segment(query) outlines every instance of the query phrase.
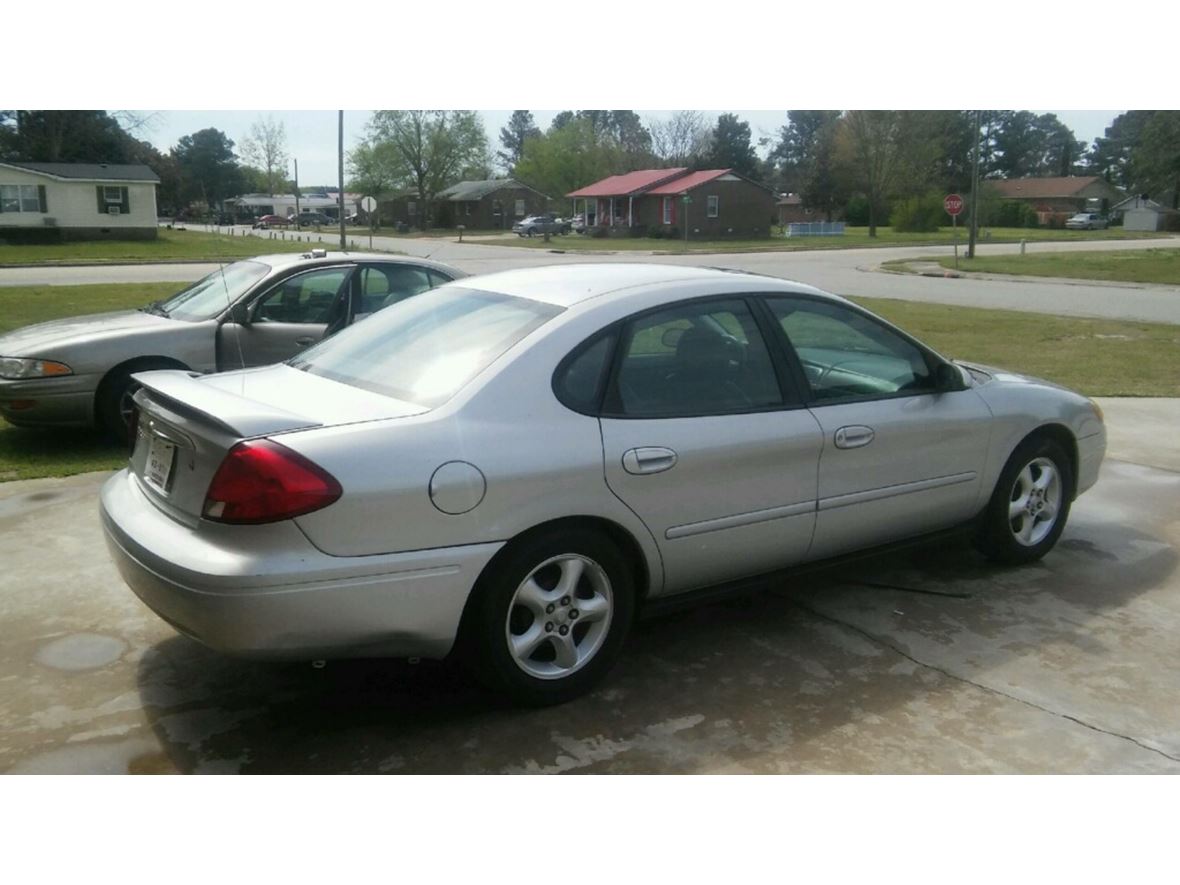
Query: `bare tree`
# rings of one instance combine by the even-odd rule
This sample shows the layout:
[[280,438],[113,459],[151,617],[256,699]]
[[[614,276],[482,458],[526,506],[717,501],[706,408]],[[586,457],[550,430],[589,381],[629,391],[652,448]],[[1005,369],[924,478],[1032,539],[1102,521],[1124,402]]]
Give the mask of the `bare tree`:
[[264,175],[268,194],[273,195],[279,190],[279,185],[285,186],[288,158],[286,143],[285,124],[268,116],[257,120],[251,127],[249,136],[241,143],[241,153],[247,163],[259,169]]
[[702,113],[694,110],[683,110],[675,112],[668,120],[649,119],[648,126],[651,135],[653,153],[660,159],[671,166],[687,166],[707,153],[709,149],[710,129]]

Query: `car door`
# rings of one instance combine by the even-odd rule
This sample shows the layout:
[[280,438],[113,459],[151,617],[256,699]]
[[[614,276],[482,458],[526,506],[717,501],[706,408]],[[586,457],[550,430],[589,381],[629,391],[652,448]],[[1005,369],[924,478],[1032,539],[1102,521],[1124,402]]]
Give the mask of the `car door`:
[[822,440],[816,419],[800,405],[780,356],[767,346],[765,330],[745,298],[692,300],[640,315],[620,326],[600,417],[606,480],[612,492],[643,520],[658,543],[665,571],[664,593],[678,592],[772,570],[802,559],[809,547],[815,516],[816,468]]
[[289,276],[251,300],[248,306],[244,323],[226,321],[219,330],[219,362],[223,367],[268,365],[286,360],[323,338],[330,324],[348,310],[349,282],[355,268],[350,264],[314,268]]
[[973,389],[940,389],[936,379],[938,358],[901,333],[857,308],[806,296],[768,297],[766,302],[808,387],[808,408],[822,429],[822,451],[819,459],[816,534],[807,558],[818,559],[952,526],[974,516],[981,504],[981,477],[990,439],[992,413]]

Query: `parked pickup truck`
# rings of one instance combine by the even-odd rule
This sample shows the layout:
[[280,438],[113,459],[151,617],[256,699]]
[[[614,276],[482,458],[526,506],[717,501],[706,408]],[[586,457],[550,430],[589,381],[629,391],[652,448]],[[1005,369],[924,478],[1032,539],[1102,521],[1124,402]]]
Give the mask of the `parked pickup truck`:
[[570,222],[551,214],[541,214],[528,216],[514,224],[512,230],[522,237],[532,237],[537,235],[552,234],[567,234],[571,232],[572,226]]

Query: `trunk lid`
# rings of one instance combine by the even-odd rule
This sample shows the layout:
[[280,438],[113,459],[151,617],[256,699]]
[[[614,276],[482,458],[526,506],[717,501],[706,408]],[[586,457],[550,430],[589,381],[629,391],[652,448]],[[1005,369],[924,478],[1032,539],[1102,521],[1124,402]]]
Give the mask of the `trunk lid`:
[[151,500],[166,513],[185,524],[194,525],[200,520],[210,482],[230,449],[244,439],[274,436],[318,427],[401,417],[425,411],[421,407],[316,376],[282,365],[208,376],[180,371],[141,372],[133,376],[142,388],[134,395],[139,414],[128,467],[139,480]]

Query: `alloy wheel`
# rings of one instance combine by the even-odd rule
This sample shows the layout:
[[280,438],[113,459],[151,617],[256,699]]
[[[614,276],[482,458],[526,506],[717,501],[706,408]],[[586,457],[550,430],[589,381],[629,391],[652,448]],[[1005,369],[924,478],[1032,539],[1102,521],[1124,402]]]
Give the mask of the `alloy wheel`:
[[594,561],[581,555],[569,553],[552,557],[539,564],[518,586],[509,605],[505,626],[505,637],[511,658],[522,671],[536,678],[550,680],[562,679],[578,671],[592,660],[601,647],[610,629],[614,606],[611,583],[604,569]]
[[1060,473],[1055,463],[1047,457],[1038,457],[1026,465],[1017,476],[1009,497],[1008,516],[1010,530],[1016,542],[1025,547],[1035,547],[1049,535],[1057,521],[1061,506],[1062,486]]

